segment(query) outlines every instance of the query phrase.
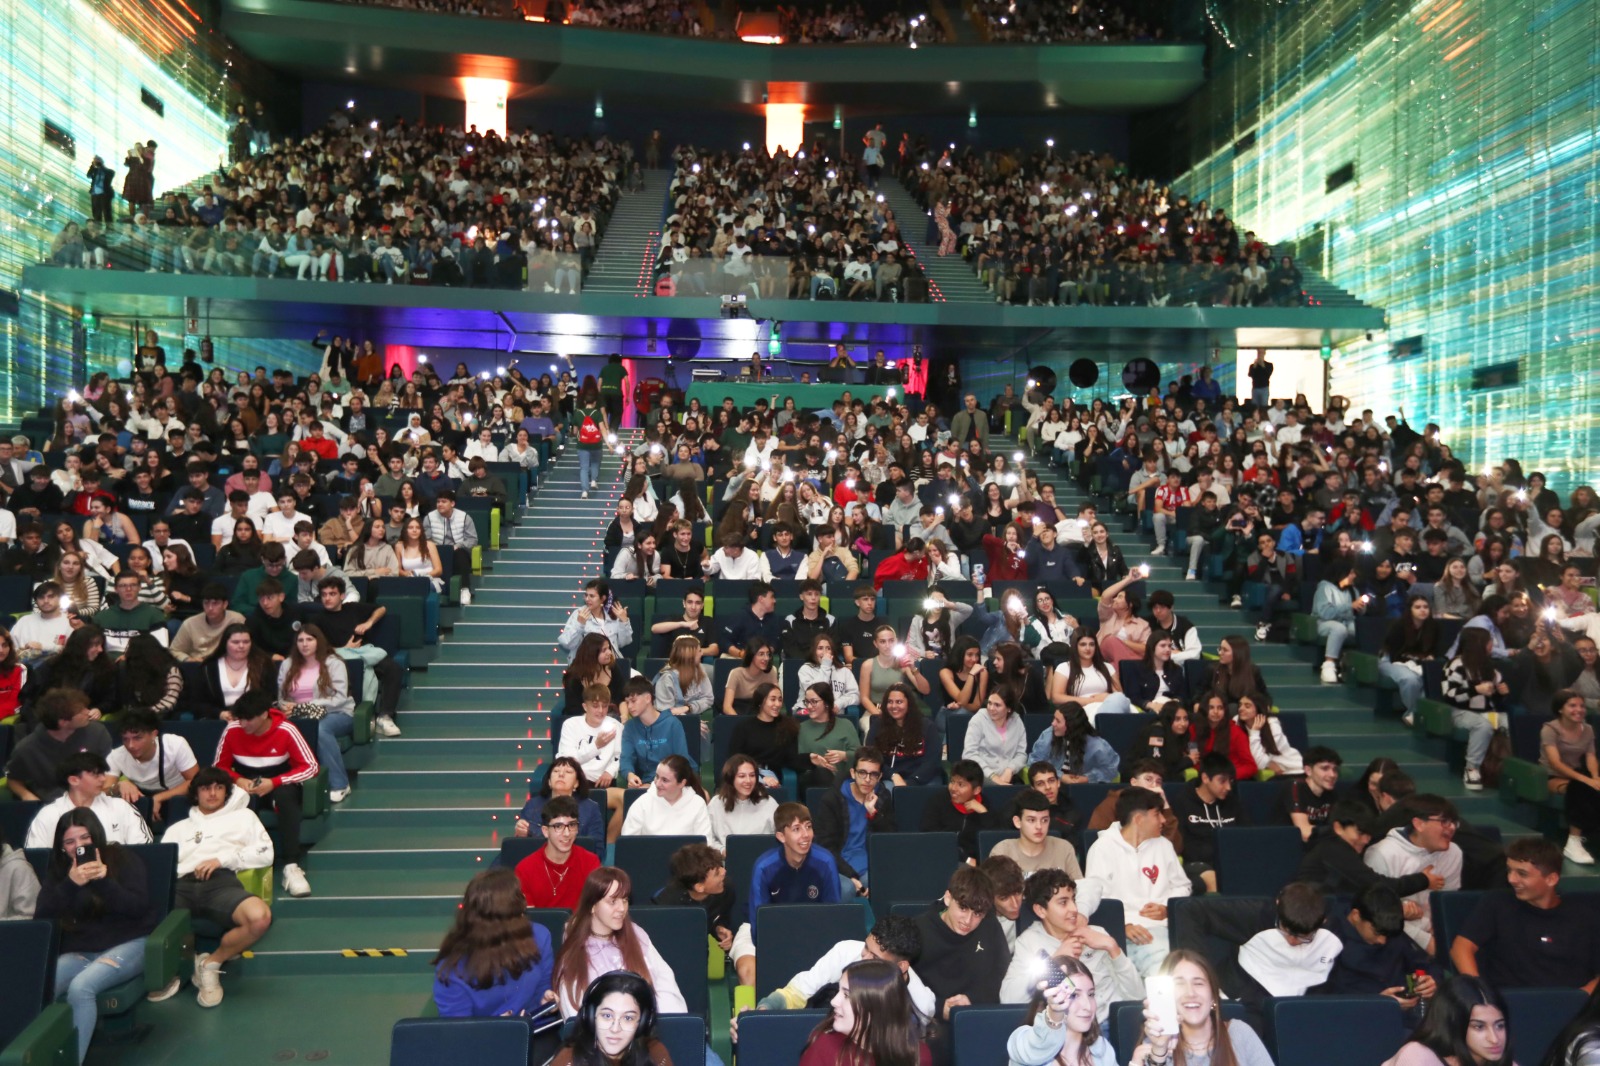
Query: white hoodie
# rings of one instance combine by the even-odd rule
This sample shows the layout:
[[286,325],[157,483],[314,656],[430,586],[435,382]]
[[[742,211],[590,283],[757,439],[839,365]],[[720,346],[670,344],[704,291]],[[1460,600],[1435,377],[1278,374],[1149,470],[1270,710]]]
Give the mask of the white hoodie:
[[[1435,873],[1445,879],[1444,890],[1453,891],[1461,889],[1462,851],[1452,842],[1444,852],[1431,852],[1411,842],[1408,835],[1408,827],[1396,827],[1382,840],[1368,847],[1363,858],[1368,867],[1388,877],[1397,877],[1420,872],[1431,865]],[[1404,898],[1421,906],[1422,918],[1406,921],[1406,933],[1425,951],[1432,936],[1431,915],[1429,907],[1430,892],[1425,889]]]
[[163,834],[161,843],[178,845],[179,851],[177,872],[180,877],[192,873],[200,863],[214,859],[224,868],[234,872],[271,867],[275,858],[274,846],[265,828],[255,813],[247,808],[248,795],[235,786],[223,808],[208,816],[196,806],[187,818],[170,826]]
[[1327,929],[1318,929],[1310,943],[1293,946],[1277,928],[1261,931],[1240,948],[1238,958],[1241,968],[1258,982],[1271,996],[1302,996],[1310,988],[1325,983],[1344,944],[1336,935]]
[[[1140,1000],[1144,998],[1144,984],[1137,968],[1124,951],[1114,958],[1107,952],[1085,947],[1078,959],[1089,971],[1095,984],[1098,1016],[1103,1025],[1108,1022],[1112,1003],[1124,1000]],[[1041,953],[1054,956],[1061,943],[1045,929],[1042,922],[1036,922],[1018,935],[1011,963],[1002,982],[999,1001],[1004,1004],[1026,1003],[1033,994],[1036,967]]]
[[1128,924],[1165,927],[1167,921],[1144,918],[1139,912],[1148,902],[1166,906],[1171,897],[1184,897],[1192,894],[1192,886],[1172,845],[1165,837],[1159,835],[1142,843],[1136,851],[1123,836],[1120,822],[1115,822],[1103,830],[1088,851],[1085,864],[1085,876],[1103,882],[1105,897],[1122,901]]

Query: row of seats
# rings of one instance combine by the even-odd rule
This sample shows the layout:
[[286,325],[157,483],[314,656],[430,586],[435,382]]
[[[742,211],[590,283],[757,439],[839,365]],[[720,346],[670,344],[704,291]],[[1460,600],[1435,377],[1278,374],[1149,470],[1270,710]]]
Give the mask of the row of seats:
[[[1309,996],[1269,999],[1263,1039],[1277,1066],[1373,1066],[1390,1058],[1410,1036],[1397,1001],[1381,996]],[[472,1061],[477,1066],[525,1066],[528,1061],[528,1027],[515,1019],[446,1020],[410,1019],[396,1023],[391,1042],[390,1066],[431,1066],[440,1061]],[[1511,1045],[1521,1063],[1541,1062],[1561,1028],[1588,998],[1581,989],[1503,989],[1508,1008]],[[829,1015],[824,1010],[748,1012],[740,1016],[737,1061],[755,1066],[796,1066],[812,1030]],[[960,1006],[951,1013],[954,1066],[989,1066],[1002,1060],[1007,1037],[1024,1021],[1024,1007],[1013,1006]],[[657,1033],[677,1064],[704,1061],[704,1020],[689,1014],[659,1018]],[[1140,1040],[1144,1021],[1141,1002],[1123,1001],[1111,1004],[1109,1034],[1118,1062],[1128,1062]],[[1241,1018],[1243,1008],[1229,1001],[1222,1006],[1225,1019]]]

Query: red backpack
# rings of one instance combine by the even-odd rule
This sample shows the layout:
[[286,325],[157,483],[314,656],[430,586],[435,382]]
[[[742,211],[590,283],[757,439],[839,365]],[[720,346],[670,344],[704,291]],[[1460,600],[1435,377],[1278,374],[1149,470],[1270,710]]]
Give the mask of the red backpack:
[[585,414],[578,430],[578,440],[580,444],[589,445],[596,445],[601,443],[602,435],[599,427],[591,414]]

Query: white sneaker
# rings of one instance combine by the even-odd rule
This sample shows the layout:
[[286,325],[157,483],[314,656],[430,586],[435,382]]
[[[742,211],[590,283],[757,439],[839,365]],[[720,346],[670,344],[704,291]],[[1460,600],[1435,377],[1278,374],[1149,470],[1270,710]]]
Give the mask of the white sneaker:
[[1563,851],[1563,857],[1577,864],[1584,865],[1591,865],[1595,863],[1595,859],[1587,850],[1581,838],[1577,836],[1569,835]]
[[160,989],[147,993],[145,998],[150,1002],[163,1002],[176,994],[181,986],[181,977],[175,977],[167,985]]
[[1407,710],[1402,716],[1402,720],[1406,727],[1410,729],[1415,727],[1415,717],[1413,713]]
[[1195,570],[1191,569],[1186,571],[1184,581],[1193,581],[1197,580],[1197,574]]
[[342,803],[351,793],[351,788],[347,787],[342,789],[331,789],[329,795],[330,802],[337,804]]
[[1270,632],[1270,625],[1264,622],[1257,625],[1255,631],[1255,639],[1259,642],[1265,642]]
[[374,731],[381,737],[397,737],[401,735],[401,731],[391,716],[383,715],[377,715],[374,722]]
[[305,897],[311,895],[311,889],[308,881],[301,867],[297,864],[287,864],[283,870],[283,883],[285,890],[293,897]]
[[1238,595],[1232,595],[1229,606],[1234,609],[1238,609],[1242,607],[1242,598]]
[[194,970],[194,983],[197,990],[197,1002],[203,1007],[210,1008],[219,1005],[223,998],[223,992],[220,982],[220,964],[211,963],[209,954],[196,955]]
[[1336,664],[1331,660],[1325,659],[1322,664],[1320,674],[1320,679],[1323,684],[1338,684],[1339,680],[1337,668]]
[[594,490],[598,489],[598,485],[597,480],[591,479],[589,486],[589,490]]
[[1483,790],[1483,783],[1480,771],[1474,768],[1467,768],[1463,775],[1463,787],[1470,791],[1479,791]]
[[590,499],[590,493],[588,490],[584,490],[581,494],[581,499]]
[[472,593],[470,589],[463,588],[460,592],[460,602],[461,606],[470,606],[472,602]]

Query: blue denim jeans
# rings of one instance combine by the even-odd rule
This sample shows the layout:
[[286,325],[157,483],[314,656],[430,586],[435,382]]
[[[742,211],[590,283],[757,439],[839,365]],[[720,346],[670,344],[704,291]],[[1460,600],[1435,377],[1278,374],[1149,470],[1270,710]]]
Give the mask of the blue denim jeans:
[[1414,712],[1418,702],[1424,691],[1424,683],[1422,674],[1403,665],[1395,664],[1386,658],[1379,660],[1379,672],[1396,685],[1402,705],[1407,712]]
[[579,446],[578,450],[580,487],[584,489],[588,488],[591,481],[597,481],[601,463],[601,454],[599,449],[587,449]]
[[1335,620],[1322,620],[1317,623],[1318,634],[1325,640],[1325,658],[1337,661],[1340,657],[1345,643],[1355,636],[1355,623]]
[[349,787],[349,778],[344,763],[338,738],[353,735],[354,715],[341,713],[329,713],[320,720],[317,741],[317,756],[319,763],[329,770],[329,789],[341,790]]
[[58,956],[55,983],[55,997],[58,1002],[64,998],[70,1008],[78,1037],[78,1062],[84,1060],[97,1023],[97,998],[99,993],[143,973],[146,938],[141,937],[99,952],[88,953],[64,952]]

